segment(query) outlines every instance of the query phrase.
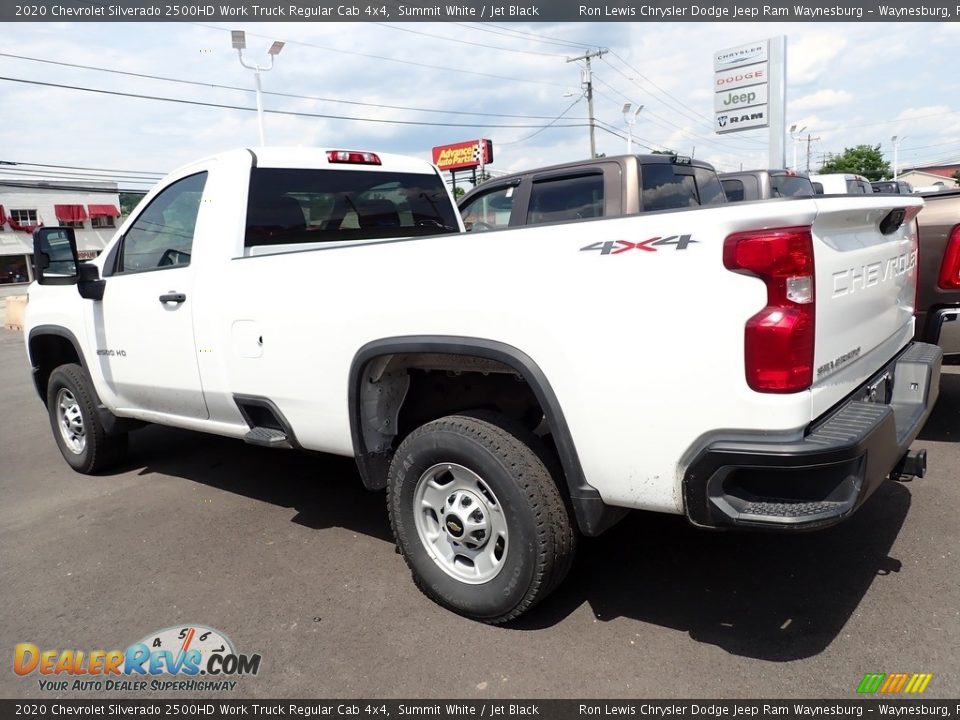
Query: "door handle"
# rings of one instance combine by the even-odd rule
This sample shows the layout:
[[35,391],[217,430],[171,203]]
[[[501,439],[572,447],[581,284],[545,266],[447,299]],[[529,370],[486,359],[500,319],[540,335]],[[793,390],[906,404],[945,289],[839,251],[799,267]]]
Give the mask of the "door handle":
[[182,293],[170,293],[166,294],[159,295],[159,301],[164,304],[169,303],[174,303],[179,304],[185,302],[186,298],[186,295]]

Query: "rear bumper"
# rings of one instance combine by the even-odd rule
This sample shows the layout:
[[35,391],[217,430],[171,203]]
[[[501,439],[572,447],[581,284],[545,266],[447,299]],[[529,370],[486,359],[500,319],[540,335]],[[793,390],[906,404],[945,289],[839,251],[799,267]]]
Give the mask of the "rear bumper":
[[920,331],[917,338],[924,342],[939,345],[945,355],[960,354],[960,307],[943,307],[929,310],[923,317],[918,313],[917,322]]
[[[849,396],[842,404],[810,425],[802,438],[779,438],[766,434],[755,438],[743,435],[715,436],[695,455],[684,476],[683,487],[687,517],[694,525],[719,528],[735,526],[789,530],[813,529],[834,524],[851,515],[896,468],[925,423],[938,397],[942,352],[938,346],[913,342],[867,383]],[[886,376],[885,398],[870,392]]]

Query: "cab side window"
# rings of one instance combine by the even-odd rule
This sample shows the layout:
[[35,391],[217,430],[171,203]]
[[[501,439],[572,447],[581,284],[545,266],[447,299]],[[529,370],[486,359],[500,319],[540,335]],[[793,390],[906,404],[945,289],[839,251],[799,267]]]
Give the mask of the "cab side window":
[[745,198],[745,191],[744,184],[741,180],[735,179],[725,179],[721,182],[728,200],[728,201],[733,202],[743,201]]
[[535,182],[532,188],[527,218],[527,224],[534,224],[602,217],[604,206],[603,174],[598,172],[593,174],[544,180]]
[[138,272],[187,265],[190,261],[195,227],[207,174],[203,172],[175,181],[154,198],[129,229],[123,238],[117,269],[117,273]]
[[474,198],[460,210],[466,231],[480,231],[505,228],[509,225],[514,203],[515,188],[514,184],[506,187],[497,188]]

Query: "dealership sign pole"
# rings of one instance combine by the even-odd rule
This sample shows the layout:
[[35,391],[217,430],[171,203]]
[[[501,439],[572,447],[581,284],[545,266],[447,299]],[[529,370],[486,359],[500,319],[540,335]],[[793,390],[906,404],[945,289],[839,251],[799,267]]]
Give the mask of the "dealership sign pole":
[[769,128],[769,147],[768,168],[785,168],[786,45],[786,37],[780,36],[714,52],[714,129],[717,134],[726,134],[760,128]]

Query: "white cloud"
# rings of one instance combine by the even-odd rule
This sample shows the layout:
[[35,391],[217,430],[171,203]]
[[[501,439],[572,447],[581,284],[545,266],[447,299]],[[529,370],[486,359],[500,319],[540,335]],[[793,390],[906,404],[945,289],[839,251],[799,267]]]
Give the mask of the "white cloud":
[[849,92],[843,90],[823,89],[789,102],[790,111],[803,111],[814,110],[824,108],[833,108],[850,103],[853,99],[853,95]]
[[[583,46],[581,50],[442,24],[404,24],[419,35],[372,24],[247,23],[247,58],[262,58],[273,38],[288,41],[273,70],[263,76],[264,90],[329,100],[265,95],[267,109],[439,124],[426,126],[266,114],[268,141],[278,144],[359,147],[428,157],[431,146],[483,136],[495,140],[495,170],[514,170],[584,158],[587,154],[586,103],[581,102],[551,128],[533,134],[573,102],[564,90],[579,90],[580,66],[565,59],[588,48],[609,47],[613,52],[593,62],[598,152],[613,154],[625,151],[623,102],[646,105],[633,131],[638,143],[695,154],[725,169],[766,165],[766,130],[723,136],[714,135],[711,51],[779,34],[788,36],[788,124],[800,123],[821,140],[813,145],[814,156],[864,142],[888,146],[891,134],[908,135],[900,156],[917,146],[919,153],[960,153],[948,143],[960,136],[960,113],[948,103],[960,94],[960,80],[946,72],[945,54],[956,42],[956,29],[937,24],[629,23],[513,24],[511,28]],[[165,171],[211,152],[258,142],[255,112],[112,96],[0,81],[0,102],[6,110],[0,129],[1,160]],[[2,49],[6,53],[242,88],[235,90],[161,81],[5,58],[5,75],[23,79],[253,108],[253,75],[239,65],[227,31],[190,25],[80,23],[63,28],[48,24],[20,24]],[[549,54],[545,56],[500,51],[441,40],[432,35]],[[446,114],[388,108],[384,105],[451,110]],[[331,98],[372,103],[374,107],[333,102]]]
[[838,61],[847,47],[847,40],[844,35],[836,32],[816,32],[801,36],[796,42],[788,42],[788,82],[803,84],[815,81],[828,70],[835,70]]

